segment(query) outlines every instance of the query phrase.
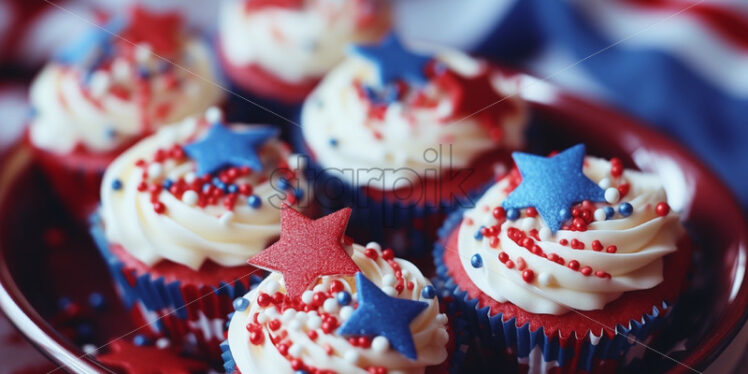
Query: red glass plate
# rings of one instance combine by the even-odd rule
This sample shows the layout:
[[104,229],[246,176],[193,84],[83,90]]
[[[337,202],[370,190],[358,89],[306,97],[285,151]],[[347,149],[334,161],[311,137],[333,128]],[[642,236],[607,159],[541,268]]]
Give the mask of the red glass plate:
[[[690,372],[689,367],[701,371],[715,362],[739,333],[748,315],[748,284],[745,278],[748,238],[746,221],[735,198],[711,171],[685,149],[666,136],[643,126],[631,119],[599,104],[570,95],[534,78],[523,77],[524,96],[530,104],[532,113],[531,151],[546,152],[582,142],[587,143],[589,154],[607,157],[622,156],[626,165],[659,174],[664,181],[673,208],[681,213],[696,247],[688,288],[674,313],[672,322],[659,340],[643,353],[645,369],[652,372]],[[80,346],[87,343],[99,346],[134,330],[114,294],[104,265],[87,234],[86,226],[65,216],[40,174],[32,165],[29,150],[19,145],[0,156],[0,306],[23,334],[55,362],[76,372],[87,373],[106,372],[93,358],[84,354]],[[107,304],[103,310],[87,311],[86,301],[91,291],[104,294]],[[66,296],[84,312],[72,317],[59,309],[58,300]],[[93,333],[80,337],[80,323],[85,323]]]

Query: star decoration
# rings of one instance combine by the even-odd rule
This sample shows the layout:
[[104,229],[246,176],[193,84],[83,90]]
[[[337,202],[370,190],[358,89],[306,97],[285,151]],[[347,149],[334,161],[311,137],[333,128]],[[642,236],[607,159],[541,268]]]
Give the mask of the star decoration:
[[522,177],[521,183],[502,203],[503,209],[520,209],[534,206],[553,233],[557,232],[565,221],[571,217],[570,211],[572,205],[587,200],[598,202],[605,201],[604,190],[583,174],[582,170],[586,149],[584,144],[578,144],[550,158],[518,152],[513,153],[513,158]]
[[262,171],[261,161],[257,153],[257,148],[271,138],[277,136],[278,130],[268,126],[255,126],[243,131],[233,131],[219,123],[212,125],[205,137],[193,143],[184,146],[184,152],[198,164],[197,173],[201,175],[214,173],[224,168],[233,166],[237,167],[246,166],[256,171]]
[[435,83],[450,92],[453,110],[448,119],[455,119],[462,116],[470,116],[476,114],[483,125],[492,128],[497,126],[499,121],[502,117],[516,113],[518,109],[514,101],[498,92],[492,83],[492,70],[486,66],[482,72],[474,76],[467,77],[446,69],[438,74]]
[[351,208],[346,208],[318,219],[314,220],[303,215],[284,203],[281,212],[281,230],[280,239],[275,243],[249,260],[249,264],[261,268],[282,273],[287,295],[291,298],[299,297],[318,277],[326,275],[352,275],[359,271],[358,267],[353,261],[342,245],[343,236],[351,213]]
[[127,45],[146,43],[150,46],[153,52],[162,56],[172,56],[179,50],[180,40],[180,32],[182,28],[182,19],[179,13],[175,12],[163,13],[154,13],[147,10],[141,6],[134,6],[130,12],[130,20],[129,24],[122,32],[120,36],[125,40]]
[[110,352],[97,356],[97,360],[102,363],[113,369],[118,369],[128,374],[139,374],[143,373],[160,374],[184,374],[201,373],[206,371],[210,368],[206,364],[200,361],[182,357],[176,352],[168,348],[161,349],[154,346],[137,346],[130,342],[122,340],[117,340],[110,345]]
[[387,85],[401,79],[413,84],[420,85],[424,84],[427,80],[424,70],[427,64],[432,58],[429,56],[412,53],[404,48],[400,41],[394,34],[390,34],[381,44],[368,46],[354,45],[351,49],[353,53],[365,58],[375,64],[379,79],[379,84],[383,86]]
[[410,359],[415,360],[417,356],[412,334],[409,327],[411,322],[424,310],[428,307],[428,303],[388,296],[360,272],[356,276],[356,289],[358,293],[358,307],[351,316],[338,330],[338,334],[345,336],[366,336],[371,337],[382,336],[386,337],[393,348]]
[[119,34],[126,24],[126,21],[121,17],[114,17],[100,27],[95,27],[88,30],[83,35],[70,45],[62,49],[60,53],[55,58],[63,63],[70,64],[84,63],[89,60],[94,60],[99,56],[111,53],[112,34]]

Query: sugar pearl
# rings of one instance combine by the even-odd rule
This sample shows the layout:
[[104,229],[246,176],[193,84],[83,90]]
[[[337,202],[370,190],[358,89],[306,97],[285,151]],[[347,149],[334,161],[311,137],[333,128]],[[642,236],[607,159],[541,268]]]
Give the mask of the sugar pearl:
[[326,312],[331,314],[337,312],[339,308],[339,304],[335,298],[330,298],[326,300],[325,300],[323,304],[323,310]]
[[214,106],[213,106],[209,108],[208,108],[205,113],[205,117],[208,122],[212,124],[221,122],[222,117],[222,113],[220,109]]
[[281,320],[284,322],[288,322],[295,318],[296,312],[292,309],[286,309],[283,313],[281,317]]
[[359,359],[359,355],[357,351],[350,349],[351,350],[347,350],[344,354],[344,359],[348,362],[353,364],[357,363]]
[[197,204],[198,200],[198,195],[195,191],[191,190],[188,190],[183,193],[182,197],[182,201],[186,204],[190,206],[193,206]]
[[521,223],[521,227],[524,231],[528,231],[534,227],[535,223],[535,219],[530,217],[526,217],[528,218],[524,218]]
[[129,64],[126,60],[122,58],[117,58],[114,62],[111,69],[113,78],[117,81],[126,81],[131,79],[131,69]]
[[314,292],[307,290],[302,293],[301,299],[303,303],[308,304],[312,302]]
[[91,77],[90,81],[89,86],[90,91],[93,96],[98,98],[103,96],[106,93],[110,86],[111,80],[109,74],[103,71],[96,71]]
[[366,244],[366,248],[368,249],[369,248],[379,251],[383,250],[382,249],[380,244],[376,242],[370,242]]
[[98,350],[98,349],[95,345],[91,344],[84,344],[82,348],[83,352],[88,355],[92,355],[96,353]]
[[292,331],[297,331],[301,330],[302,326],[302,323],[299,321],[295,319],[293,319],[288,322],[288,329]]
[[148,173],[148,177],[152,179],[157,178],[161,175],[163,171],[163,167],[161,163],[153,163],[151,164],[150,164],[147,171]]
[[309,329],[317,329],[321,327],[322,322],[321,318],[317,315],[311,314],[313,315],[309,315],[308,320],[307,318],[306,324]]
[[146,43],[140,43],[136,45],[135,57],[136,61],[140,63],[144,63],[148,61],[150,58],[152,54],[152,49],[150,45]]
[[312,291],[314,292],[312,293],[316,293],[320,292],[325,293],[323,292],[327,291],[327,287],[323,284],[319,284],[315,286]]
[[301,353],[302,349],[302,346],[298,344],[292,344],[288,349],[288,354],[293,357],[299,357]]
[[603,189],[607,189],[611,187],[611,179],[609,178],[603,178],[603,179],[599,181],[598,186]]
[[492,216],[494,215],[485,215],[483,218],[482,223],[484,226],[488,226],[487,227],[496,225],[498,222],[495,217]]
[[383,336],[376,336],[372,341],[371,345],[371,349],[375,352],[377,353],[381,353],[389,349],[389,342],[387,338]]
[[397,292],[394,287],[388,286],[382,288],[382,291],[389,296],[391,296],[393,297],[397,295]]
[[193,183],[196,179],[197,177],[195,173],[193,172],[189,172],[184,175],[184,179],[186,183]]
[[264,313],[267,317],[272,318],[276,318],[278,317],[278,313],[275,308],[268,308],[264,310]]
[[605,199],[607,202],[612,204],[617,202],[620,198],[620,194],[617,188],[616,188],[611,187],[606,189],[604,195]]
[[159,338],[155,343],[156,347],[160,349],[162,349],[167,348],[170,344],[170,343],[169,339],[165,338]]
[[604,209],[600,208],[599,208],[595,210],[594,215],[595,220],[599,221],[603,221],[607,219],[607,216]]
[[234,217],[234,213],[232,212],[226,212],[220,216],[219,221],[220,224],[225,226],[229,224],[230,224]]
[[278,290],[280,286],[279,282],[271,279],[267,279],[263,284],[263,289],[266,293],[270,294],[274,294]]
[[383,285],[387,286],[391,286],[395,284],[396,280],[394,276],[395,275],[389,274],[385,274],[382,279]]
[[340,313],[339,314],[341,319],[344,320],[348,320],[353,313],[354,311],[353,307],[349,306],[345,306],[340,309]]
[[543,272],[539,273],[537,278],[538,282],[541,286],[546,286],[550,285],[553,279],[551,275],[548,273]]

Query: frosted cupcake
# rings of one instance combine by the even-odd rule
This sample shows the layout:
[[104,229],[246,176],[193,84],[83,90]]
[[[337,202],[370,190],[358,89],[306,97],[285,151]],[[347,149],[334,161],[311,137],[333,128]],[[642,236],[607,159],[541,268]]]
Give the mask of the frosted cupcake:
[[[222,4],[219,21],[218,38],[218,47],[225,73],[242,94],[254,102],[285,116],[298,114],[293,113],[323,75],[343,59],[345,49],[349,43],[378,40],[389,29],[389,8],[386,1],[372,0],[341,1],[323,0],[228,0]],[[240,98],[232,100],[232,109],[239,116],[246,116],[244,112],[253,120],[259,115],[263,119],[279,121],[277,117],[271,115]]]
[[75,213],[84,215],[90,213],[98,199],[97,193],[101,176],[107,164],[130,144],[152,132],[162,124],[175,122],[194,114],[201,113],[222,99],[222,93],[215,84],[214,64],[207,45],[200,37],[189,34],[183,26],[179,14],[155,14],[136,7],[123,17],[114,17],[100,28],[93,29],[46,66],[33,82],[30,91],[30,100],[34,110],[29,125],[29,141],[36,151],[40,163],[63,198]]
[[614,370],[634,342],[650,338],[672,308],[682,287],[690,261],[688,240],[677,213],[670,209],[659,176],[623,168],[622,161],[585,157],[585,146],[580,144],[549,158],[521,153],[513,155],[518,168],[487,190],[474,208],[454,214],[441,231],[442,239],[435,252],[437,271],[465,315],[472,319],[473,332],[478,335],[487,355],[498,355],[507,350],[516,356],[520,364],[529,365],[531,371],[546,371],[558,366],[562,370],[593,372]]
[[342,201],[355,207],[355,225],[374,223],[384,230],[365,230],[373,236],[364,238],[383,242],[404,255],[427,245],[443,218],[443,213],[469,201],[468,197],[493,178],[496,168],[508,162],[508,151],[523,147],[527,115],[525,106],[517,95],[518,81],[486,63],[453,51],[435,53],[415,52],[405,48],[393,34],[379,45],[357,46],[350,51],[348,59],[329,73],[303,104],[301,119],[301,131],[295,140],[297,147],[310,157],[321,192],[317,195],[322,204],[335,208],[335,204]]
[[448,345],[450,338],[446,315],[440,313],[436,290],[414,265],[404,260],[394,258],[391,250],[382,251],[374,242],[365,247],[352,243],[342,236],[351,210],[345,209],[314,221],[287,207],[282,214],[282,233],[279,241],[249,262],[272,272],[258,287],[234,303],[235,309],[228,326],[228,340],[223,345],[226,372],[245,373],[297,373],[301,371],[323,373],[428,373],[447,372]]
[[206,116],[189,118],[181,123],[164,127],[155,134],[139,142],[115,160],[107,169],[101,188],[102,199],[99,217],[93,223],[93,232],[127,306],[141,312],[147,320],[164,317],[153,325],[177,342],[197,342],[198,350],[218,358],[217,345],[222,339],[222,321],[230,310],[232,300],[244,294],[263,272],[245,263],[276,239],[280,231],[280,205],[305,206],[306,187],[290,160],[294,159],[288,146],[277,139],[277,130],[267,126],[251,125],[224,125],[220,119],[220,112],[210,110]]

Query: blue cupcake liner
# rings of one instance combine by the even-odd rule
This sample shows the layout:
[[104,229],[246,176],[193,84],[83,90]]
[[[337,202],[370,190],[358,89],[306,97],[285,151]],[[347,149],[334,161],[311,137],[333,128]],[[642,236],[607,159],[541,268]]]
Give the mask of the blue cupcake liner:
[[306,157],[304,173],[306,179],[313,185],[315,201],[325,215],[346,207],[353,208],[349,229],[355,238],[363,242],[376,241],[386,248],[391,247],[398,257],[417,257],[428,255],[437,237],[436,232],[441,222],[439,217],[445,217],[456,209],[474,205],[476,200],[491,184],[490,182],[469,192],[465,197],[455,197],[452,201],[446,198],[435,205],[428,202],[421,204],[392,200],[377,200],[366,194],[363,188],[350,185],[336,176],[326,171],[324,167],[315,161],[306,145],[300,128],[295,128],[291,137],[291,142],[296,152]]
[[[445,248],[442,242],[436,242],[433,254],[437,275],[435,286],[439,289],[440,296],[451,304],[447,311],[461,315],[467,322],[467,330],[476,338],[477,347],[486,357],[500,355],[510,352],[517,358],[518,362],[530,365],[531,373],[534,365],[551,363],[560,367],[589,372],[593,372],[595,363],[601,360],[622,360],[632,346],[644,340],[665,324],[672,306],[664,301],[659,305],[653,306],[652,311],[642,316],[640,320],[630,320],[628,326],[620,324],[615,326],[616,333],[612,338],[603,332],[600,337],[594,335],[591,331],[581,339],[571,337],[568,344],[563,344],[558,336],[546,336],[543,326],[532,332],[529,322],[517,327],[515,317],[505,321],[501,313],[491,316],[489,306],[480,308],[478,299],[472,298],[453,281],[443,260]],[[440,239],[445,239],[456,229],[462,221],[464,210],[451,213],[438,232]],[[542,353],[540,360],[530,355],[537,347]],[[574,340],[581,341],[581,344],[573,344]],[[569,368],[575,363],[577,367]]]
[[[95,213],[90,218],[90,233],[99,251],[105,260],[120,296],[125,305],[128,309],[134,307],[137,303],[142,304],[146,311],[157,313],[166,310],[172,311],[179,319],[185,320],[189,317],[181,282],[177,281],[166,282],[162,276],[155,279],[148,273],[137,276],[133,275],[135,280],[134,285],[129,282],[125,274],[124,265],[109,249],[109,245],[104,233],[99,215]],[[242,296],[263,279],[259,276],[254,274],[242,280],[237,280],[233,283],[221,282],[217,285],[208,285],[217,297],[225,295],[229,303],[237,297]],[[228,304],[225,308],[231,308]]]

